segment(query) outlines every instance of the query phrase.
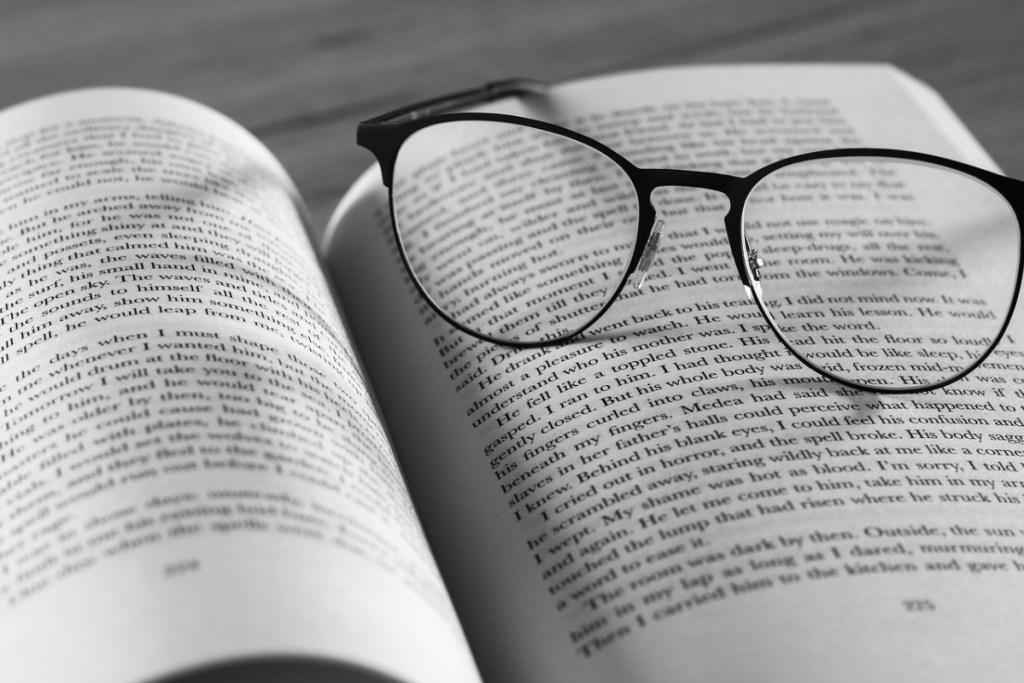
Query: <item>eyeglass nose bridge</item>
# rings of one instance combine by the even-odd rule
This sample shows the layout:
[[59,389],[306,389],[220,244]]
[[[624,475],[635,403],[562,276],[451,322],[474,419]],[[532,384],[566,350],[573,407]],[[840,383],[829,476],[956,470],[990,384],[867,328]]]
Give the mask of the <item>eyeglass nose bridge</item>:
[[716,191],[731,197],[743,184],[743,178],[730,175],[711,172],[675,169],[659,169],[639,169],[639,174],[646,191],[652,191],[660,187],[684,187]]
[[[654,191],[663,187],[678,187],[709,190],[724,194],[729,204],[724,220],[728,242],[741,283],[747,290],[747,294],[751,297],[751,288],[759,285],[749,276],[747,263],[751,269],[755,268],[756,251],[752,255],[742,236],[741,221],[744,202],[752,186],[748,178],[712,172],[674,169],[638,169],[634,179],[640,192],[649,201]],[[664,221],[656,214],[655,218],[648,229],[642,230],[641,240],[644,246],[632,275],[634,287],[640,290],[659,244]]]

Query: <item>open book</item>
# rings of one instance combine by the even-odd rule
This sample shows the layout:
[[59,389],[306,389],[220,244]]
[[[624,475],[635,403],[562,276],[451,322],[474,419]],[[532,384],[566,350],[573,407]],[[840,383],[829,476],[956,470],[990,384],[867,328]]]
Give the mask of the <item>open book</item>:
[[[1017,637],[1024,559],[1023,490],[1024,351],[1014,331],[972,377],[932,394],[890,398],[844,389],[795,362],[775,340],[749,341],[760,316],[721,262],[723,201],[713,193],[680,191],[655,200],[669,224],[646,290],[627,292],[581,340],[557,347],[519,350],[478,341],[450,328],[416,295],[395,249],[379,172],[372,167],[341,201],[319,255],[308,239],[304,207],[282,168],[252,136],[220,115],[170,94],[107,88],[58,94],[0,113],[0,597],[0,681],[127,683],[156,680],[395,680],[403,682],[1005,680],[1024,666]],[[559,85],[543,100],[497,102],[493,109],[556,121],[606,142],[637,164],[745,174],[771,160],[821,147],[876,146],[925,151],[991,167],[991,162],[933,91],[890,66],[702,66],[648,71]]]

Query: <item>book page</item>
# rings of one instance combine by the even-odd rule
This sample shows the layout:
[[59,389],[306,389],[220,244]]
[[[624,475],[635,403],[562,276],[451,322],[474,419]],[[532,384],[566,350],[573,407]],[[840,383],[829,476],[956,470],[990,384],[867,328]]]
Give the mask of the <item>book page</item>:
[[304,213],[290,180],[265,148],[233,122],[194,103],[156,92],[107,89],[60,94],[0,113],[0,279],[0,422],[0,680],[135,682],[250,659],[300,660],[337,668],[411,681],[475,680],[476,673],[344,331],[304,230]]
[[[1000,680],[1022,665],[1011,635],[1024,547],[1014,518],[1021,501],[1020,434],[1024,371],[1014,331],[972,377],[926,395],[886,396],[850,389],[825,379],[790,356],[742,290],[724,235],[725,197],[706,190],[660,191],[651,199],[667,226],[644,290],[627,287],[592,330],[565,346],[519,349],[475,340],[438,319],[411,285],[394,246],[385,195],[374,167],[340,205],[324,247],[427,531],[486,681],[709,681]],[[547,97],[500,104],[501,110],[565,124],[605,143],[642,167],[694,169],[742,176],[785,155],[835,147],[889,147],[928,152],[991,167],[991,163],[932,94],[904,74],[885,66],[759,66],[668,68],[557,86]],[[469,245],[465,269],[494,268],[493,297],[529,276],[499,271],[500,255]],[[788,228],[775,234],[773,262],[819,237]],[[915,234],[887,227],[881,258],[918,248]],[[557,317],[576,292],[567,289],[531,308]],[[539,272],[558,272],[557,252],[542,242],[536,249]],[[965,343],[947,336],[924,341],[920,348],[936,355]],[[845,353],[859,347],[850,332],[824,344]],[[816,267],[842,268],[840,256],[826,253]],[[497,171],[469,154],[465,169]],[[949,301],[943,316],[975,309]],[[884,310],[917,310],[902,299]],[[805,206],[800,218],[825,220]],[[531,238],[546,240],[543,220]]]

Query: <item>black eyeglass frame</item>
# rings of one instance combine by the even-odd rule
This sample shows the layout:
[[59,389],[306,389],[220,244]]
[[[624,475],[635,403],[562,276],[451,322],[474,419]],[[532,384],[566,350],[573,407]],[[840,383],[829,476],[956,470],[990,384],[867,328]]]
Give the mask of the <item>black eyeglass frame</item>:
[[[723,223],[740,281],[777,338],[792,355],[816,372],[844,386],[868,392],[894,394],[917,393],[937,389],[960,380],[981,365],[1003,338],[1017,303],[1024,274],[1024,182],[951,159],[914,151],[885,148],[844,148],[815,151],[779,159],[743,177],[704,171],[637,167],[613,149],[581,133],[548,122],[512,115],[489,113],[443,113],[450,110],[511,96],[543,95],[548,89],[547,83],[530,79],[510,79],[412,104],[358,123],[356,143],[372,152],[378,161],[384,185],[388,188],[392,227],[404,265],[418,291],[442,320],[477,339],[519,348],[532,348],[558,345],[578,337],[600,319],[618,298],[642,259],[658,218],[650,197],[659,187],[684,187],[714,191],[725,195],[730,204]],[[987,184],[1006,200],[1017,220],[1019,253],[1014,288],[1004,322],[986,350],[970,364],[952,377],[924,386],[891,387],[862,384],[837,375],[801,355],[789,342],[764,303],[759,290],[753,283],[758,281],[756,253],[749,249],[743,230],[743,212],[750,193],[764,177],[787,166],[805,162],[853,157],[904,160],[948,169]],[[595,149],[616,163],[632,183],[638,199],[637,237],[629,263],[612,296],[584,325],[560,337],[537,341],[497,339],[462,325],[438,306],[420,282],[405,252],[395,218],[393,188],[394,165],[403,142],[417,130],[451,121],[489,121],[517,125],[558,135]]]

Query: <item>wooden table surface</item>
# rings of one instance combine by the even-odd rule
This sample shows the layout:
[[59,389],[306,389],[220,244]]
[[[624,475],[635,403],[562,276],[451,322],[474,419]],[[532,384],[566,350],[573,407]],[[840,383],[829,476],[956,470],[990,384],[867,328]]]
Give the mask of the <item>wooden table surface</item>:
[[410,101],[504,77],[524,75],[555,81],[617,70],[686,63],[757,61],[891,61],[935,86],[947,99],[1007,173],[1024,178],[1024,4],[1018,0],[472,0],[3,0],[0,16],[0,105],[6,106],[40,94],[87,85],[134,85],[168,90],[205,102],[252,129],[286,165],[307,201],[319,231],[345,188],[372,159],[353,143],[356,121]]

